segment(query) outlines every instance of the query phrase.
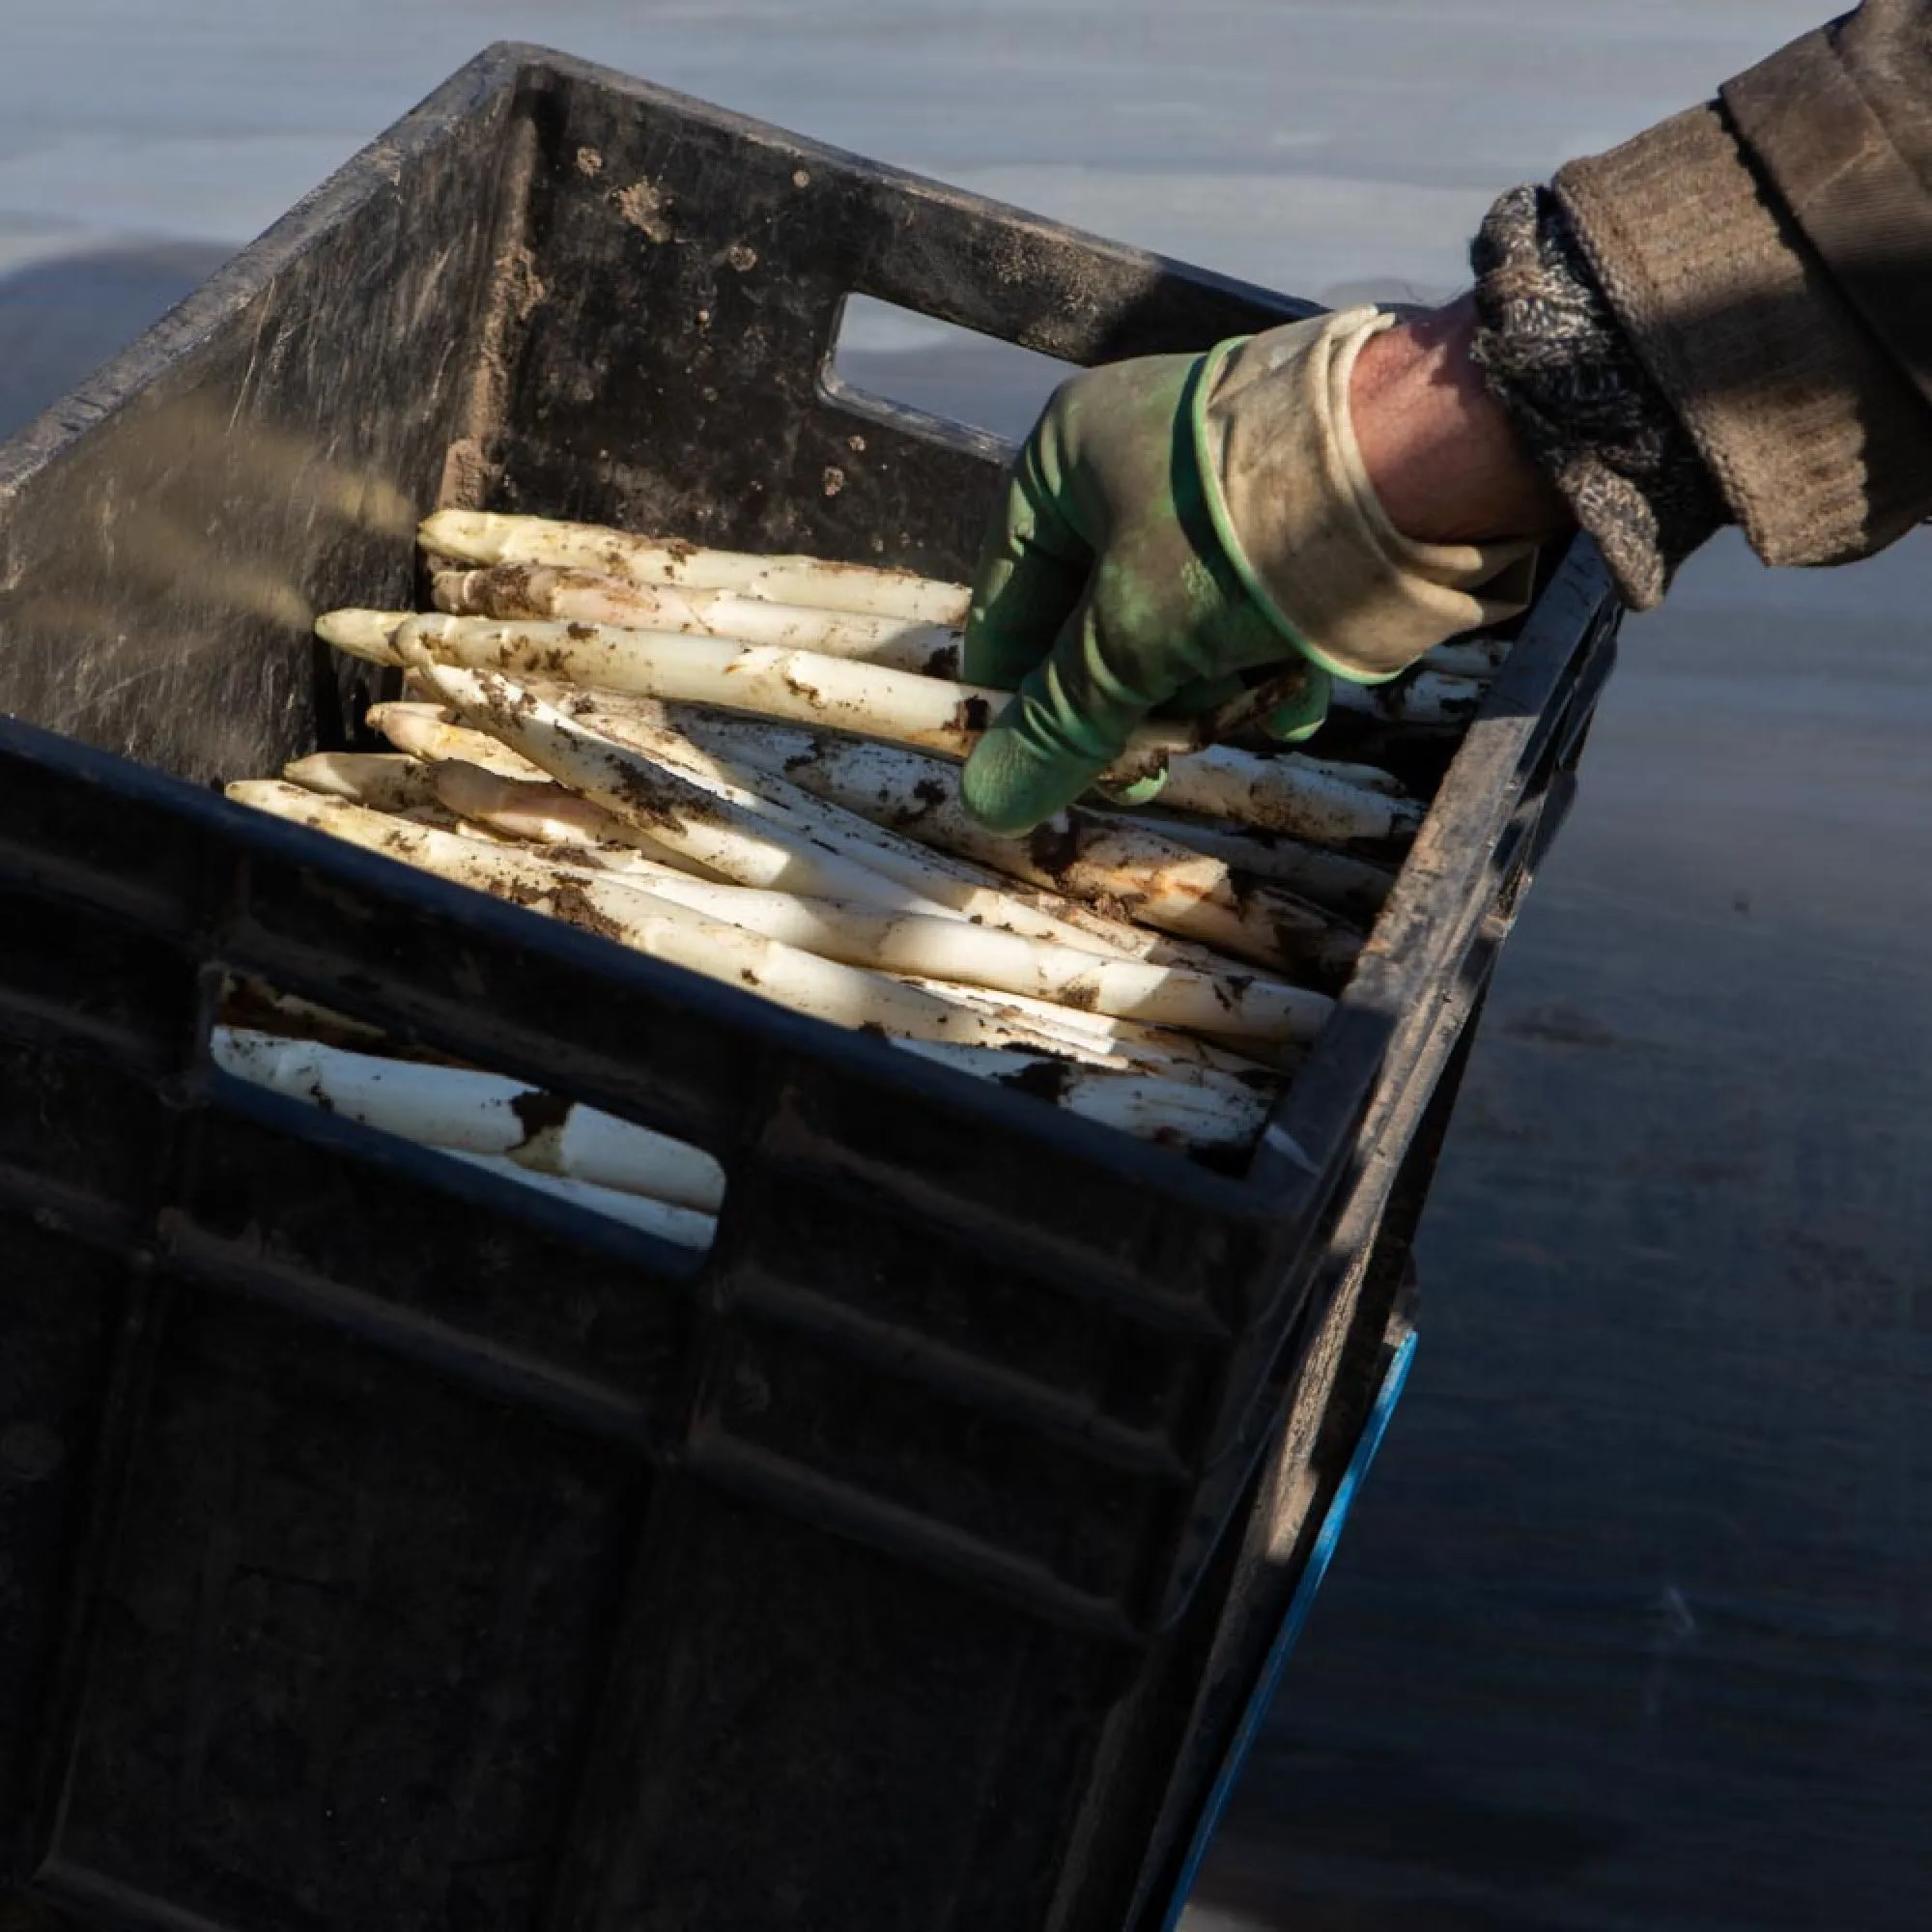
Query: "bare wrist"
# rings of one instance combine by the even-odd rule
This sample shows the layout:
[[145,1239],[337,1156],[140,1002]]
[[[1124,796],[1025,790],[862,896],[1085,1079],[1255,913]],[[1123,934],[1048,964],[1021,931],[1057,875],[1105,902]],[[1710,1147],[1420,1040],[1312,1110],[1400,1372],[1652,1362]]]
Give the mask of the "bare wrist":
[[1571,526],[1569,505],[1528,455],[1468,353],[1476,317],[1471,297],[1385,330],[1364,345],[1350,386],[1353,429],[1368,473],[1385,512],[1398,530],[1419,543],[1469,543],[1551,535]]

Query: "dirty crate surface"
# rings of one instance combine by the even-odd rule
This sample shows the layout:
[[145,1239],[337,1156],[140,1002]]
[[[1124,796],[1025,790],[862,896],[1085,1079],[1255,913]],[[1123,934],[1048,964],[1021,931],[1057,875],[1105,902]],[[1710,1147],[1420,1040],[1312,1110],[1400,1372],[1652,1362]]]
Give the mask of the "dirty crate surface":
[[[1562,805],[1615,628],[1605,575],[1587,545],[1556,561],[1484,715],[1470,730],[1350,989],[1245,1177],[1229,1178],[222,801],[213,784],[347,739],[370,674],[313,644],[315,611],[413,597],[412,523],[439,500],[595,519],[740,546],[965,572],[1006,451],[989,437],[845,393],[824,375],[843,298],[862,292],[1076,362],[1203,345],[1303,307],[899,175],[556,55],[499,46],[464,71],[85,389],[0,451],[0,1882],[121,1927],[325,1928],[1105,1928],[1160,1924],[1201,1806],[1406,1316],[1406,1255],[1492,958]],[[220,1075],[206,1053],[213,999],[232,970],[701,1144],[729,1177],[718,1247],[703,1261]]]

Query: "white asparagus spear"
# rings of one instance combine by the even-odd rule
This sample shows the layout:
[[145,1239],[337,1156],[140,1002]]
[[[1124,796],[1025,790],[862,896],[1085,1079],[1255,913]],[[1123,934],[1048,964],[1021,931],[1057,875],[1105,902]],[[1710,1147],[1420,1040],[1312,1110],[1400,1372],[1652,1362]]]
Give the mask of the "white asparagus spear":
[[[532,694],[567,709],[587,728],[671,764],[708,787],[724,782],[728,793],[792,816],[812,838],[941,904],[959,918],[1079,949],[1213,971],[1223,963],[1183,942],[1171,942],[1053,895],[1017,892],[992,872],[929,850],[813,798],[781,780],[763,774],[754,792],[746,774],[730,769],[672,729],[655,700],[632,700],[636,710],[619,714],[586,704],[593,696],[600,707],[619,701],[611,694],[578,694],[566,687],[533,686]],[[546,773],[485,733],[444,722],[450,715],[440,703],[372,707],[368,718],[394,742],[426,758],[466,763],[510,779],[549,780]],[[519,801],[481,789],[472,775],[463,775],[449,793],[470,800],[483,817],[513,810],[519,816],[513,836],[550,840],[610,836],[599,809],[581,799],[561,813],[524,812],[535,800]],[[625,835],[652,858],[706,876],[705,870],[629,829]]]
[[[655,895],[826,957],[886,971],[957,981],[1155,1024],[1264,1040],[1309,1040],[1320,1031],[1333,1006],[1324,996],[1254,975],[1228,971],[1213,975],[1102,956],[956,920],[886,913],[874,907],[700,881],[656,867],[630,848],[619,855]],[[474,767],[445,766],[445,801],[462,797],[461,814],[516,833],[526,823],[554,825],[582,838],[589,829],[570,816],[567,807],[588,805],[571,794],[526,805],[521,815],[514,798],[493,810],[483,785],[504,790],[508,782],[478,773],[482,785],[462,777]]]
[[1510,640],[1481,636],[1455,639],[1433,648],[1420,660],[1423,668],[1445,677],[1491,679],[1500,670],[1510,652]]
[[[642,882],[499,845],[492,846],[271,782],[231,786],[230,796],[311,825],[698,971],[752,986],[794,1009],[847,1025],[872,1025],[889,1034],[1073,1052],[1102,1065],[1139,1065],[1173,1078],[1193,1079],[1209,1051],[1181,1034],[1139,1039],[1125,1057],[1096,1032],[1127,1031],[1131,1025],[1056,1008],[1022,1013],[1020,996],[1000,995],[983,1001],[959,985],[911,984],[902,978],[838,966],[858,980],[825,983],[825,960],[644,890]],[[685,934],[661,930],[668,919],[693,928]],[[867,990],[894,996],[867,1004]]]
[[[953,627],[773,603],[724,590],[686,590],[670,584],[642,584],[558,566],[516,564],[436,576],[436,605],[444,613],[512,622],[535,620],[706,637],[738,644],[809,652],[949,681],[962,679],[963,634]],[[1440,674],[1417,693],[1413,682],[1381,698],[1354,687],[1338,688],[1337,707],[1383,715],[1383,706],[1419,723],[1449,717],[1462,697],[1448,687],[1453,679],[1489,677],[1500,660],[1500,648],[1485,642],[1439,647],[1423,660],[1426,672]],[[1296,756],[1296,766],[1364,788],[1405,797],[1402,781],[1376,767]],[[342,613],[364,635],[384,642],[395,628],[384,613]]]
[[[653,840],[602,808],[541,774],[534,780],[512,779],[453,756],[431,766],[437,800],[458,819],[498,837],[558,848],[552,856],[600,870],[612,871],[649,881],[658,877],[680,875],[716,881],[716,874]],[[465,735],[495,742],[466,729]]]
[[1362,686],[1335,680],[1330,709],[1380,721],[1431,726],[1460,725],[1471,719],[1487,697],[1487,685],[1472,678],[1446,675],[1426,669],[1406,679],[1380,686]]
[[427,553],[475,564],[525,563],[558,565],[650,584],[662,583],[689,589],[729,589],[780,603],[900,617],[923,623],[963,624],[969,592],[965,586],[920,577],[910,572],[793,555],[760,555],[708,548],[681,540],[641,536],[599,526],[453,509],[435,513],[422,524],[418,539]]
[[1221,861],[1236,873],[1279,883],[1300,896],[1335,912],[1364,928],[1373,923],[1394,886],[1395,873],[1366,861],[1267,832],[1212,824],[1150,809],[1129,815],[1083,809],[1094,820],[1143,827],[1189,849]]
[[[823,961],[667,905],[690,924],[637,918],[634,903],[647,898],[616,881],[566,877],[560,868],[493,850],[274,781],[245,781],[229,787],[230,796],[540,910],[578,920],[603,933],[637,943],[647,925],[675,943],[645,949],[728,981],[742,978],[734,937],[757,949],[767,976],[758,990],[775,999],[803,990],[799,977],[781,971],[786,955],[816,970],[818,987],[848,988],[843,999],[802,1001],[799,1011],[835,1005],[843,1015],[838,1024],[878,1027],[898,1046],[925,1043],[979,1045],[1049,1065],[1068,1056],[1093,1064],[1081,1072],[1114,1068],[1139,1088],[1138,1095],[1102,1094],[1089,1081],[1036,1074],[1006,1083],[1120,1126],[1124,1131],[1170,1144],[1235,1147],[1253,1137],[1259,1088],[1252,1080],[1174,1059],[1134,1042],[1132,1060],[1072,1034],[1050,1039],[1026,1028],[885,977]],[[1010,1062],[964,1069],[1000,1073],[1018,1070]],[[582,895],[578,904],[565,900],[565,886]],[[490,1155],[462,1154],[487,1166]],[[563,1191],[584,1183],[558,1182]]]
[[582,1104],[568,1103],[515,1079],[479,1070],[401,1060],[248,1029],[223,1026],[212,1030],[211,1050],[214,1063],[232,1075],[296,1097],[312,1099],[343,1117],[426,1144],[510,1158],[526,1166],[715,1215],[724,1197],[724,1177],[717,1162],[698,1149]]
[[641,1196],[527,1168],[508,1158],[449,1149],[438,1149],[450,1157],[497,1175],[506,1182],[529,1187],[652,1235],[676,1245],[705,1251],[715,1242],[717,1226],[715,1217]]
[[[661,706],[642,699],[629,715],[588,709],[568,691],[540,686],[545,701],[573,704],[584,728],[634,746],[709,785],[722,781],[750,803],[764,802],[795,816],[807,834],[976,923],[1090,952],[1099,951],[1216,975],[1225,962],[1185,942],[1168,941],[1058,895],[1015,894],[992,873],[915,844],[766,774],[753,793],[747,774],[722,762],[672,730]],[[458,769],[439,777],[439,796],[458,814],[520,837],[554,842],[603,841],[621,837],[659,863],[705,871],[632,828],[615,832],[616,821],[591,803],[567,792],[519,795],[482,785],[474,770]],[[420,754],[515,777],[546,778],[541,769],[484,733],[442,722],[447,715],[441,705],[378,705],[368,716],[396,742]],[[775,751],[788,755],[810,750],[811,741],[801,734],[768,733]],[[607,704],[609,695],[588,694]]]
[[1263,758],[1228,746],[1214,745],[1170,760],[1160,801],[1170,808],[1342,848],[1406,844],[1420,827],[1425,809],[1418,801],[1378,795],[1297,767],[1292,758]]
[[707,789],[672,767],[591,732],[500,675],[447,667],[418,656],[414,666],[439,696],[473,726],[486,731],[654,842],[735,883],[944,916],[942,908],[858,861],[818,845],[803,828],[749,795],[722,785]]
[[400,754],[333,752],[314,753],[284,765],[283,776],[289,781],[317,792],[351,800],[380,810],[400,812],[424,808],[436,802],[432,769],[419,759]]
[[227,787],[233,800],[298,822],[591,931],[712,979],[753,990],[794,1010],[852,1029],[869,1026],[908,1036],[997,1045],[1031,1044],[1009,1026],[880,974],[829,961],[653,896],[615,875],[566,867],[509,845],[487,845],[272,781],[249,781]]
[[[411,643],[420,643],[438,661],[528,677],[547,676],[669,700],[719,705],[765,717],[879,736],[964,755],[1005,701],[1004,694],[814,651],[753,644],[694,634],[537,620],[505,621],[446,615],[415,617],[396,631],[390,647],[403,660]],[[1180,742],[1167,731],[1152,750]]]
[[994,990],[913,975],[894,975],[904,983],[956,1001],[1007,1023],[1030,1027],[1073,1046],[1094,1049],[1174,1078],[1235,1077],[1245,1083],[1264,1082],[1273,1088],[1279,1072],[1296,1070],[1306,1054],[1298,1043],[1192,1034],[1129,1018],[1050,1003],[1026,994]]
[[1248,1092],[1256,1082],[1279,1084],[1270,1065],[1277,1053],[1297,1064],[1306,1050],[1295,1044],[1244,1040],[1222,1043],[1206,1037],[1054,1004],[1031,996],[910,974],[891,974],[895,982],[945,1001],[1010,1032],[1012,1047],[1047,1052],[1087,1065],[1231,1092]]
[[439,573],[434,580],[435,604],[443,613],[507,619],[551,619],[720,638],[741,643],[817,651],[938,677],[958,677],[961,633],[951,626],[778,603],[726,590],[692,590],[667,584],[640,584],[581,571],[543,565],[502,565],[488,569]]
[[315,633],[321,640],[348,654],[378,664],[394,665],[399,662],[394,649],[394,639],[401,628],[418,613],[412,611],[373,609],[348,608],[327,611],[314,622]]
[[[438,767],[444,798],[492,828],[547,841],[567,869],[610,867],[656,896],[828,958],[890,973],[939,996],[966,1000],[1017,1028],[1074,1042],[1136,1039],[1143,1059],[1210,1064],[1210,1054],[1179,1035],[1147,1035],[1146,1027],[1201,1030],[1251,1053],[1314,1037],[1333,1008],[1326,997],[1258,976],[1223,969],[1208,973],[1116,958],[1026,938],[965,921],[927,917],[695,879],[654,863],[637,848],[582,842],[608,827],[603,810],[558,786],[517,785],[458,762]],[[966,988],[987,988],[991,1004],[975,998]]]
[[438,798],[433,768],[419,759],[399,754],[328,753],[295,760],[283,768],[283,779],[307,790],[359,805],[413,822],[448,831],[467,830],[473,837],[495,842],[504,835],[479,824],[462,825],[457,814]]
[[[336,630],[336,640],[384,665],[405,662],[419,644],[440,662],[740,710],[965,756],[1009,695],[813,653],[735,646],[716,639],[596,626],[424,615],[402,625],[385,643]],[[1164,797],[1174,806],[1329,843],[1377,842],[1408,838],[1420,823],[1423,809],[1414,802],[1374,794],[1286,758],[1265,759],[1222,745],[1188,751],[1190,725],[1154,721],[1138,728],[1113,777],[1124,781],[1160,768],[1169,774]]]
[[[388,630],[389,613],[344,611],[318,619],[317,634],[343,650],[383,665],[412,664],[412,646],[421,645],[439,662],[529,678],[544,677],[671,700],[706,703],[940,750],[964,757],[1009,694],[817,652],[741,643],[701,635],[583,623],[422,614]],[[1194,743],[1189,724],[1154,720],[1133,733],[1127,756],[1134,770]]]
[[[856,897],[904,910],[969,918],[1090,951],[1097,940],[1123,954],[1186,965],[1214,965],[1175,946],[1161,946],[1122,922],[1075,919],[1069,903],[1045,909],[1022,905],[1010,895],[990,892],[955,863],[876,828],[862,817],[817,800],[769,771],[757,780],[640,716],[620,734],[594,711],[586,715],[575,704],[570,718],[506,680],[494,679],[489,703],[479,675],[423,661],[420,673],[447,697],[461,690],[476,705],[473,721],[552,764],[568,784],[625,817],[624,785],[659,785],[678,773],[743,816],[737,829],[753,838],[759,818],[775,820],[776,834],[810,839],[810,859],[821,869],[841,863],[865,881],[863,889],[794,887],[817,896]],[[639,827],[653,840],[737,883],[755,886],[791,883],[741,863],[742,853],[723,848],[697,813],[695,831],[681,841],[657,820]],[[549,752],[516,735],[537,731],[536,716],[548,718]],[[618,791],[599,795],[592,787],[604,780],[617,783]],[[879,877],[895,883],[897,894],[873,890]],[[633,752],[641,752],[647,763],[637,767]]]
[[[440,573],[435,580],[436,603],[443,613],[506,621],[546,620],[707,637],[742,645],[804,651],[950,681],[962,679],[963,633],[953,628],[777,604],[725,591],[686,591],[670,585],[643,585],[582,571],[540,565],[500,565],[490,569]],[[1404,798],[1407,791],[1400,780],[1377,767],[1294,753],[1294,767],[1343,783]],[[1485,641],[1439,647],[1423,660],[1426,668],[1448,678],[1488,677],[1506,647]],[[1396,697],[1404,716],[1433,716],[1447,687],[1431,684],[1420,700],[1406,688]],[[340,613],[384,645],[396,628],[385,613]],[[1379,701],[1350,686],[1337,699],[1343,709],[1375,710]]]
[[709,773],[724,772],[808,819],[812,810],[829,815],[812,822],[815,836],[840,849],[852,848],[865,862],[980,923],[1074,947],[1211,973],[1227,969],[1228,958],[1199,942],[1139,924],[1091,904],[1036,887],[905,836],[800,786],[780,774],[810,764],[821,741],[809,731],[693,706],[667,706],[650,699],[536,684],[531,693],[561,706],[587,727],[621,743],[630,743],[707,782]]
[[[510,658],[579,683],[696,706],[714,706],[963,759],[1007,700],[1009,694],[804,652],[742,651],[727,659],[728,643],[695,638],[627,655],[617,633],[591,630],[582,658],[533,626],[498,626],[499,637],[450,628],[480,620],[447,619],[432,637],[425,619],[398,634],[398,641],[420,637],[437,656],[454,653],[466,662]],[[1168,774],[1161,799],[1171,806],[1329,844],[1403,842],[1413,836],[1425,811],[1388,773],[1288,753],[1264,758],[1226,745],[1188,749],[1189,724],[1156,721],[1138,730],[1115,777],[1127,778],[1156,768]]]
[[546,777],[529,780],[508,778],[456,756],[432,766],[435,795],[453,812],[513,838],[585,854],[581,863],[608,869],[635,870],[648,877],[673,868],[653,857],[643,844],[643,836],[602,807]]
[[[1212,972],[1228,963],[1199,945],[1137,925],[1058,894],[1025,887],[1006,876],[906,838],[862,815],[806,791],[781,775],[781,760],[810,752],[815,740],[804,731],[684,706],[667,707],[652,699],[535,683],[530,693],[563,709],[586,728],[682,770],[704,785],[726,781],[796,818],[814,838],[948,907],[961,918],[1077,948]],[[706,721],[734,725],[769,750],[764,762],[753,767],[696,742]]]
[[1251,1145],[1265,1123],[1272,1096],[1258,1091],[1233,1095],[1220,1091],[1212,1093],[1141,1073],[1122,1074],[1013,1051],[947,1045],[907,1039],[894,1042],[903,1050],[1052,1102],[1078,1116],[1142,1138],[1203,1149],[1236,1149]]
[[[554,566],[519,564],[436,576],[436,606],[446,614],[515,622],[534,620],[704,637],[739,645],[808,652],[950,682],[962,680],[963,639],[958,628],[775,603],[727,591],[692,591],[666,584],[647,585]],[[1408,795],[1401,781],[1378,767],[1293,753],[1295,769],[1398,798]],[[1409,687],[1384,701],[1350,687],[1337,700],[1341,708],[1374,711],[1384,702],[1400,705],[1400,715],[1428,722],[1458,695],[1433,683],[1417,697]],[[1490,675],[1495,661],[1486,645],[1444,646],[1424,660],[1429,670],[1459,678]],[[398,628],[385,613],[341,613],[345,640],[352,632],[383,648]]]
[[1396,798],[1411,798],[1408,786],[1391,773],[1374,765],[1317,757],[1302,752],[1285,750],[1275,754],[1278,759],[1289,763],[1303,774]]
[[[983,956],[1008,960],[1008,974],[1025,957],[1027,979],[999,978],[983,982],[1024,992],[1045,984],[1049,997],[1083,1005],[1090,996],[1083,982],[1094,967],[1125,966],[1095,998],[1098,1010],[1133,1011],[1109,1004],[1132,987],[1151,987],[1163,974],[1177,985],[1200,990],[1175,994],[1176,1009],[1218,1013],[1198,1023],[1206,1029],[1246,1033],[1247,1024],[1227,1019],[1256,1002],[1294,1009],[1318,1029],[1330,1006],[1323,996],[1237,970],[1206,949],[1191,949],[1185,963],[1119,953],[1046,914],[1037,921],[1050,936],[1023,932],[1006,921],[1000,896],[968,888],[986,902],[970,921],[954,918],[941,922],[958,944],[955,958],[971,959],[977,939],[1005,941],[1004,952],[989,947]],[[504,835],[561,848],[568,861],[640,876],[648,888],[696,905],[707,905],[704,895],[668,892],[664,862],[637,833],[586,799],[554,782],[529,783],[502,779],[458,759],[437,766],[438,797],[456,815]],[[744,894],[745,887],[724,887],[707,902],[725,918],[724,892]],[[943,890],[944,878],[922,868],[919,881]],[[1063,980],[1078,991],[1056,994],[1049,989]],[[945,938],[933,934],[920,943],[942,947]],[[1162,1022],[1191,1026],[1188,1018]],[[933,977],[952,977],[934,966]]]
[[549,775],[487,734],[456,724],[445,706],[420,702],[391,702],[371,706],[366,715],[369,725],[383,734],[397,750],[426,762],[460,759],[509,779],[547,781]]
[[779,763],[789,781],[862,815],[1038,887],[1125,909],[1131,917],[1247,959],[1334,979],[1346,974],[1359,951],[1362,936],[1328,914],[1278,889],[1235,878],[1224,864],[1124,817],[1094,818],[1077,810],[1061,814],[1025,839],[997,838],[969,817],[958,796],[958,767],[903,749],[857,740],[815,737],[806,752],[793,747],[774,757],[775,740],[755,728],[720,720],[689,724],[708,747],[769,769]]

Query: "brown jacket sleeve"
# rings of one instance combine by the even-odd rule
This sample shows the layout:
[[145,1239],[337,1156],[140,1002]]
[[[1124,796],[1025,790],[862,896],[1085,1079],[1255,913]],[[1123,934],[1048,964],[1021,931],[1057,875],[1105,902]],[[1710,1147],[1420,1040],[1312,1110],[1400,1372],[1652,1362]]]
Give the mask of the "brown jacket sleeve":
[[1639,357],[1683,420],[1752,546],[1769,564],[1826,564],[1870,554],[1932,513],[1932,0],[1865,0],[1863,7],[1793,43],[1721,89],[1719,99],[1673,118],[1609,154],[1566,165],[1553,182],[1605,293]]

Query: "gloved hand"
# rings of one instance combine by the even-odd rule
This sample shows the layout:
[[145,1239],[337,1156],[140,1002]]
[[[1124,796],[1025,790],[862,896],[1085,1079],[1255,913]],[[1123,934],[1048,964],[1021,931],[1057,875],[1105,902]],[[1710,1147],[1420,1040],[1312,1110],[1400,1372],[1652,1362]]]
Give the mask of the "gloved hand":
[[1359,308],[1225,343],[1204,355],[1159,355],[1084,371],[1060,388],[1025,445],[977,568],[961,666],[967,681],[1017,692],[967,762],[961,786],[968,810],[994,832],[1020,835],[1070,803],[1123,753],[1130,731],[1155,709],[1200,710],[1238,694],[1243,671],[1300,663],[1307,673],[1267,723],[1280,737],[1306,736],[1325,716],[1330,676],[1383,682],[1441,639],[1522,609],[1532,546],[1418,546],[1397,533],[1378,504],[1349,426],[1349,381],[1361,344],[1395,318]]

